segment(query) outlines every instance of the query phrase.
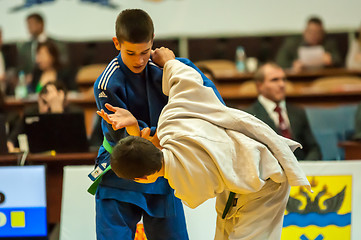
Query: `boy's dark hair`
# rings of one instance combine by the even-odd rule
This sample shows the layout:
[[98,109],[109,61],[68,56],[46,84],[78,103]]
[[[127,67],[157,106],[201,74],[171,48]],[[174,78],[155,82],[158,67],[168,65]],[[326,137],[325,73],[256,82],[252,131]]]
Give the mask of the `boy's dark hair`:
[[323,26],[323,22],[322,22],[321,18],[320,18],[316,16],[312,16],[308,19],[307,24],[308,24],[312,23],[317,24],[321,26]]
[[153,22],[149,15],[144,11],[140,9],[125,9],[118,15],[115,26],[116,36],[119,42],[121,43],[125,41],[133,43],[141,43],[148,42],[153,39],[154,33],[154,29]]
[[149,141],[143,138],[134,136],[129,136],[122,139],[116,144],[110,157],[112,169],[118,176],[123,178],[132,180],[153,174],[161,170],[162,166],[163,159],[163,155],[161,151],[157,148]]
[[36,21],[41,23],[44,24],[44,20],[42,16],[41,15],[37,13],[32,13],[34,14],[31,14],[27,16],[27,20],[31,19],[32,18],[36,20]]

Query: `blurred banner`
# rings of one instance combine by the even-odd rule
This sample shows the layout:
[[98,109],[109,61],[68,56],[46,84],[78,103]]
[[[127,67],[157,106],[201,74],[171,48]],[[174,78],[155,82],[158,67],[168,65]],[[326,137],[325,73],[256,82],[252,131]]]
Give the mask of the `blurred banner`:
[[89,0],[16,0],[6,1],[2,0],[0,4],[0,20],[3,36],[5,42],[22,41],[28,38],[25,19],[29,13],[39,12],[44,15],[46,22],[46,30],[49,35],[61,40],[77,41],[102,40],[110,40],[114,33],[114,24],[117,16],[121,10],[129,8],[141,8],[148,12],[154,21],[156,38],[228,36],[271,34],[302,33],[307,18],[313,15],[318,15],[323,19],[326,30],[335,31],[348,31],[357,29],[361,19],[359,13],[361,6],[361,0],[333,0],[331,5],[329,0],[314,1],[310,0],[299,1],[279,0],[270,1],[236,0],[221,1],[217,0]]

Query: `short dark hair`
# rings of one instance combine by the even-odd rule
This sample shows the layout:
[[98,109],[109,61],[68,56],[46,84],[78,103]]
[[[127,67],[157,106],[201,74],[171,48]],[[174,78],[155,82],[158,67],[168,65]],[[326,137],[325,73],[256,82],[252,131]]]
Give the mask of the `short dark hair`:
[[119,177],[132,180],[153,174],[161,170],[162,166],[163,159],[163,155],[161,151],[157,148],[149,141],[143,138],[134,136],[129,136],[122,139],[114,146],[113,151],[110,158],[111,162],[112,169]]
[[40,48],[45,47],[47,48],[49,52],[53,59],[53,67],[57,70],[59,70],[61,67],[60,55],[59,50],[57,46],[54,41],[50,40],[48,40],[44,42],[38,44],[37,49],[38,52]]
[[46,83],[43,87],[39,93],[39,95],[43,95],[48,93],[47,86],[52,85],[54,85],[56,87],[57,91],[62,91],[64,92],[64,96],[66,96],[67,92],[67,90],[64,84],[62,83],[64,82],[58,81],[53,81]]
[[31,19],[32,18],[36,20],[36,21],[41,23],[44,24],[44,18],[38,13],[33,13],[27,16],[27,20]]
[[154,33],[154,29],[153,22],[149,15],[144,11],[140,9],[126,9],[121,12],[117,17],[115,26],[116,36],[119,42],[127,41],[133,43],[141,43],[148,42],[153,39]]
[[308,19],[307,24],[313,23],[316,24],[323,26],[323,22],[322,22],[321,18],[320,18],[316,16],[312,16]]
[[253,79],[254,77],[255,82],[259,82],[261,83],[263,82],[265,78],[265,74],[264,71],[265,67],[269,65],[270,66],[279,69],[277,68],[282,68],[279,65],[272,61],[269,61],[265,63],[258,67],[258,68],[254,74]]

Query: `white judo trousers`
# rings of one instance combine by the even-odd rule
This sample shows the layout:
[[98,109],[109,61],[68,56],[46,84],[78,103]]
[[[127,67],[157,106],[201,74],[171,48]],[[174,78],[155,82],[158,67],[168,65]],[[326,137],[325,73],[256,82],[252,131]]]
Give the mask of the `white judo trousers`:
[[[164,65],[163,80],[163,93],[169,97],[168,104],[163,108],[158,124],[158,134],[164,158],[165,176],[168,180],[170,185],[175,191],[175,195],[191,208],[195,208],[210,198],[217,197],[216,209],[218,217],[217,224],[216,239],[254,239],[258,240],[279,239],[282,227],[283,216],[289,193],[290,186],[304,186],[310,190],[310,185],[293,152],[300,145],[294,141],[281,137],[263,122],[251,115],[242,111],[224,106],[216,96],[211,88],[203,86],[203,81],[199,73],[193,69],[176,60],[170,60]],[[230,192],[236,193],[237,202],[227,215],[225,220],[220,219]]]
[[236,206],[233,206],[225,219],[222,219],[222,213],[229,194],[228,190],[218,196],[216,205],[217,215],[217,219],[215,240],[277,240],[281,238],[282,227],[284,214],[290,190],[289,182],[277,183],[269,179],[260,191],[248,194],[236,194],[235,199],[237,199]]

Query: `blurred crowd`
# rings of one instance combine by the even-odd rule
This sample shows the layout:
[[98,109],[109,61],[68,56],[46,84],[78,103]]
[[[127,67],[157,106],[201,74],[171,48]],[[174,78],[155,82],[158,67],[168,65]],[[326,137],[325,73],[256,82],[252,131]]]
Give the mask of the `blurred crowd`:
[[[302,35],[286,38],[283,42],[272,62],[257,59],[259,67],[254,69],[254,76],[258,94],[257,100],[245,110],[260,118],[281,134],[301,142],[304,147],[302,151],[296,153],[299,160],[322,160],[322,153],[308,122],[304,109],[287,104],[285,91],[286,83],[285,69],[292,69],[295,73],[308,69],[338,67],[344,67],[348,69],[361,70],[361,27],[355,32],[355,36],[351,38],[345,62],[341,56],[340,50],[333,39],[328,38],[323,21],[318,17],[314,16],[307,19]],[[23,42],[17,45],[17,62],[15,67],[8,64],[8,56],[2,50],[2,34],[7,34],[0,31],[0,113],[6,117],[7,131],[7,144],[9,152],[15,151],[18,146],[17,136],[24,132],[22,124],[24,117],[29,113],[37,113],[41,114],[54,113],[73,112],[83,111],[79,107],[70,105],[67,99],[67,91],[78,91],[76,79],[76,72],[70,65],[68,49],[65,43],[53,38],[46,33],[45,21],[41,14],[34,13],[27,16],[26,23],[30,37],[28,41]],[[6,96],[14,96],[20,99],[31,95],[37,98],[36,104],[25,107],[22,113],[5,109],[5,102]],[[91,140],[91,145],[100,145],[103,138],[98,119],[96,119]],[[206,68],[201,68],[215,80],[213,73]],[[357,119],[356,132],[360,125],[361,119]],[[361,135],[360,133],[355,133],[355,137]],[[252,68],[256,66],[252,61]]]

